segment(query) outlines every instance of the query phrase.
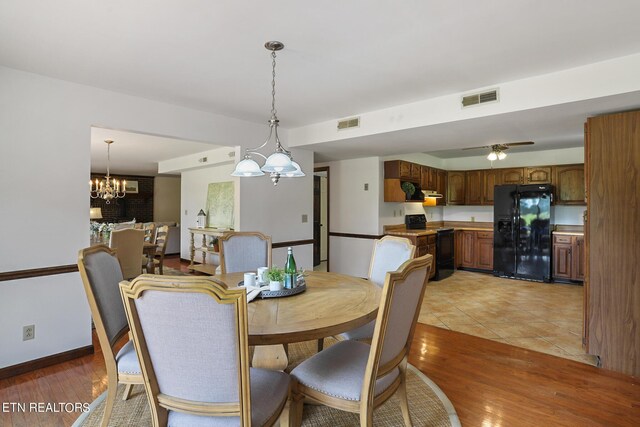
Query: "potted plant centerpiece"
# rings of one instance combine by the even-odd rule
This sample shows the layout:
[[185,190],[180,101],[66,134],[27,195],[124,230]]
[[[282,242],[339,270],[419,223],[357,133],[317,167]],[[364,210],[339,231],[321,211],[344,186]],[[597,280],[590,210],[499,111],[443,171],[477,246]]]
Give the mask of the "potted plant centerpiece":
[[403,182],[401,185],[402,190],[405,192],[406,196],[406,200],[410,200],[414,194],[416,190],[414,184],[410,182]]
[[269,281],[269,291],[277,291],[282,290],[283,286],[284,276],[284,270],[278,267],[273,267],[266,271],[266,276]]

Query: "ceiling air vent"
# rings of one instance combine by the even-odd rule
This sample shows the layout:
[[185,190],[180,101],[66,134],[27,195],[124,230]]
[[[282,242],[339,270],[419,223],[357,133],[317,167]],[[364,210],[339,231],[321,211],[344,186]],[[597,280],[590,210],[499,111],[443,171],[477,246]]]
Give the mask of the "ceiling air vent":
[[359,117],[355,117],[353,118],[345,119],[338,122],[337,129],[341,130],[358,127],[360,126],[360,119]]
[[488,91],[469,95],[462,97],[462,106],[467,107],[480,104],[492,102],[498,102],[498,89]]

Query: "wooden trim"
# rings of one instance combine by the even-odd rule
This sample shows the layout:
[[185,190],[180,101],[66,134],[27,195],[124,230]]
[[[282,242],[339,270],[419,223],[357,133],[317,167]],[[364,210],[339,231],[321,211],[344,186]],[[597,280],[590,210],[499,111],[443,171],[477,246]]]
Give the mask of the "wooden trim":
[[274,243],[273,242],[272,247],[273,249],[278,248],[293,246],[298,246],[312,244],[314,243],[314,239],[307,239],[305,240],[301,240],[289,241]]
[[70,273],[78,271],[78,267],[75,263],[71,265],[64,265],[31,269],[10,271],[0,273],[0,281],[16,280],[21,279],[53,275]]
[[330,215],[331,217],[330,202],[330,167],[328,166],[324,166],[322,167],[315,167],[313,172],[326,172],[327,176],[327,208],[326,206],[327,212],[327,222],[326,226],[327,232],[327,272],[330,272],[330,238],[329,238],[331,234],[329,230],[330,230]]
[[333,232],[329,232],[329,237],[341,237],[350,238],[369,239],[373,240],[380,239],[385,236],[383,235],[377,235],[361,234],[349,233]]
[[89,346],[82,347],[59,353],[47,356],[37,359],[6,367],[0,369],[0,379],[4,379],[50,366],[56,364],[68,361],[77,358],[95,353],[93,345],[87,345]]

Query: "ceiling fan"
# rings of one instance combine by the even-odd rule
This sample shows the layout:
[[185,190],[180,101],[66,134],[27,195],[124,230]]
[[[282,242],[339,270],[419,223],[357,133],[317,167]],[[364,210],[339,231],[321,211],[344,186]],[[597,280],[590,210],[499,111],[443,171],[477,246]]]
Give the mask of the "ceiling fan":
[[522,141],[524,142],[519,142],[499,144],[495,144],[486,146],[466,148],[462,150],[466,150],[477,149],[488,148],[492,151],[488,154],[487,159],[491,161],[498,160],[503,160],[506,156],[505,150],[511,147],[517,146],[528,145],[532,145],[535,143],[532,141]]

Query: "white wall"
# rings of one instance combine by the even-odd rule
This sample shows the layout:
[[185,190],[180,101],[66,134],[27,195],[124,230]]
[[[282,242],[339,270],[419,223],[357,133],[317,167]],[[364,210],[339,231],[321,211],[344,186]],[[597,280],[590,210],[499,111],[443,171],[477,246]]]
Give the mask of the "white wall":
[[[500,102],[485,105],[481,108],[471,108],[461,109],[460,104],[460,93],[447,95],[369,112],[359,112],[361,126],[345,132],[337,130],[335,119],[293,129],[289,133],[297,147],[331,141],[341,141],[341,145],[350,143],[348,139],[371,135],[429,126],[436,124],[467,120],[479,117],[497,115],[510,112],[526,110],[625,93],[640,91],[640,53],[583,66],[508,82],[497,82],[487,88],[500,87]],[[479,91],[486,88],[474,88]]]
[[[234,224],[238,223],[239,217],[239,207],[237,201],[238,197],[239,185],[238,179],[229,175],[234,171],[235,164],[229,160],[226,164],[220,164],[216,166],[210,166],[199,169],[187,170],[181,174],[181,214],[180,218],[181,228],[181,235],[180,254],[183,259],[190,259],[190,235],[189,228],[197,227],[197,215],[201,208],[206,212],[207,208],[207,201],[208,187],[210,183],[234,181],[236,202],[234,206]],[[201,262],[201,253],[196,253],[196,261]],[[201,239],[202,235],[198,235],[195,239]],[[196,246],[200,246],[200,241],[196,241]]]
[[169,221],[180,222],[181,185],[181,180],[180,176],[156,176],[154,179],[154,210],[153,217],[154,221],[165,222]]
[[[87,184],[90,173],[90,140],[91,126],[96,126],[155,134],[190,140],[238,145],[248,140],[261,141],[264,137],[266,126],[45,77],[0,66],[0,128],[2,132],[0,148],[0,195],[3,202],[0,206],[0,272],[75,264],[78,250],[89,245],[89,199],[87,195]],[[90,315],[78,273],[26,279],[0,283],[0,340],[3,350],[0,357],[0,368],[91,344]],[[22,342],[22,326],[36,322],[36,339]],[[42,218],[42,208],[47,210],[47,219]]]
[[[330,233],[344,233],[374,235],[379,235],[380,211],[380,202],[382,198],[381,162],[379,157],[369,157],[365,158],[331,162],[314,165],[316,166],[329,166],[329,197]],[[331,271],[361,277],[366,277],[368,273],[368,268],[371,255],[373,240],[333,236],[329,236],[329,265]],[[363,189],[368,183],[368,190]]]

